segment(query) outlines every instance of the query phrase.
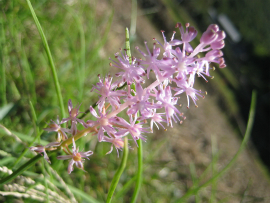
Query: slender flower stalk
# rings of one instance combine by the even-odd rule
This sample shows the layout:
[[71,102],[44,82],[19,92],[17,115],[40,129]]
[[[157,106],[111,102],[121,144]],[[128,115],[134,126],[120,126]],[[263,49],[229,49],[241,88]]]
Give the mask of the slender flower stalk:
[[134,191],[131,199],[131,203],[135,203],[137,199],[142,183],[143,177],[143,153],[142,142],[141,138],[138,142],[138,167],[136,177],[136,183]]
[[107,198],[106,203],[110,203],[115,190],[121,176],[126,166],[128,155],[128,141],[127,137],[125,137],[124,146],[124,152],[123,154],[121,163],[118,169],[115,174],[111,184],[109,190]]

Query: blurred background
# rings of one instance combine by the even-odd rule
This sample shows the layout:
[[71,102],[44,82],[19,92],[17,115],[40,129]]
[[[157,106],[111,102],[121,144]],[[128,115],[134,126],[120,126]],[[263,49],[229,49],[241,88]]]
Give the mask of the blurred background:
[[[206,30],[209,24],[218,24],[227,34],[224,53],[227,66],[224,70],[217,67],[211,74],[215,77],[207,83],[201,78],[197,78],[197,87],[208,92],[207,98],[198,101],[199,108],[192,107],[187,111],[185,96],[181,97],[183,104],[181,111],[185,112],[187,119],[181,126],[176,124],[166,132],[154,130],[154,134],[147,134],[147,141],[144,145],[144,180],[138,202],[176,202],[193,184],[201,184],[214,175],[228,163],[239,148],[247,123],[252,91],[257,90],[257,101],[256,116],[249,145],[238,161],[225,176],[192,196],[187,202],[269,202],[270,138],[270,105],[270,73],[267,61],[270,56],[270,28],[268,24],[270,20],[270,1],[226,0],[149,0],[128,1],[120,0],[111,1],[101,0],[69,0],[63,1],[33,0],[32,3],[48,41],[57,70],[65,105],[70,98],[74,104],[83,103],[79,111],[83,112],[98,100],[96,95],[89,91],[96,82],[98,74],[105,75],[109,72],[113,75],[117,70],[111,69],[108,58],[125,46],[125,27],[130,28],[131,36],[132,55],[140,57],[134,48],[137,44],[144,51],[144,41],[148,41],[149,48],[154,37],[162,41],[160,30],[164,30],[168,40],[173,31],[177,31],[176,38],[181,36],[175,27],[176,22],[189,23],[199,31],[198,36],[192,45],[197,46],[201,32]],[[24,156],[20,158],[21,153],[26,149],[37,134],[37,128],[43,129],[51,119],[55,120],[60,111],[49,65],[43,45],[26,2],[22,0],[2,1],[0,3],[1,12],[0,21],[0,59],[1,65],[0,84],[0,151],[0,166],[14,170],[35,155],[27,150]],[[91,202],[104,202],[113,176],[121,160],[117,156],[115,151],[110,155],[104,156],[111,146],[107,143],[97,144],[97,140],[86,137],[77,142],[80,149],[93,150],[95,154],[85,164],[86,173],[76,169],[71,175],[67,174],[67,161],[56,161],[56,154],[51,157],[51,165],[42,162],[38,163],[8,185],[0,187],[0,202],[39,202],[46,201],[45,188],[29,196],[22,197],[38,184],[53,183],[46,188],[57,192],[61,197],[49,196],[51,201],[61,201],[63,197],[66,201]],[[132,149],[130,153],[127,168],[122,176],[115,195],[114,202],[128,202],[133,192],[137,161],[135,144],[131,143]],[[40,142],[47,143],[53,141],[54,133],[42,132]],[[36,110],[37,122],[32,119],[30,101]],[[18,192],[11,195],[2,195],[8,191]],[[24,178],[34,179],[36,183],[27,182]],[[41,199],[34,199],[34,194],[39,194]],[[6,175],[2,170],[0,179]],[[85,119],[92,118],[87,113]]]

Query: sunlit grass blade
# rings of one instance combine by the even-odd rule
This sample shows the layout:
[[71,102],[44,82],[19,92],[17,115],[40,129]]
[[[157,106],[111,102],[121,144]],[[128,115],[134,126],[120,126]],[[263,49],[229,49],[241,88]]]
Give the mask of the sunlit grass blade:
[[[212,176],[214,176],[217,172],[217,168],[218,154],[217,145],[217,141],[215,136],[212,136],[211,138],[212,154]],[[217,184],[217,180],[215,180],[212,182],[211,191],[211,202],[216,202],[216,196]]]
[[[196,167],[195,167],[194,163],[190,163],[189,168],[190,168],[190,172],[192,180],[193,186],[197,186],[198,184],[198,179],[196,171]],[[196,202],[197,203],[201,202],[200,199],[200,198],[199,194],[196,193],[195,195],[194,193]]]
[[6,84],[5,67],[6,53],[7,51],[5,45],[3,48],[2,44],[5,44],[6,39],[5,38],[5,31],[3,23],[3,18],[1,18],[0,21],[1,26],[0,39],[0,79],[1,77],[0,92],[1,102],[0,104],[5,105],[7,103],[6,96]]
[[40,35],[46,52],[49,62],[53,76],[53,78],[57,95],[58,98],[61,111],[61,115],[63,119],[65,116],[65,110],[62,97],[60,85],[58,79],[56,70],[51,53],[50,49],[48,44],[44,33],[42,28],[40,24],[33,8],[31,4],[30,0],[26,0],[29,7],[34,20]]

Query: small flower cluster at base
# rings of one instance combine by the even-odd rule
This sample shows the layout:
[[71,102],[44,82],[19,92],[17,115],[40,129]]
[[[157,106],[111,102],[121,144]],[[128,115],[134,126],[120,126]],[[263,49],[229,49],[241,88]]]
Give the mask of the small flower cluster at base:
[[62,160],[71,159],[68,166],[68,173],[70,174],[73,170],[74,169],[73,165],[75,164],[77,168],[83,169],[83,161],[85,160],[81,158],[83,158],[90,159],[87,157],[93,154],[93,152],[91,151],[83,152],[79,152],[79,148],[76,148],[76,145],[74,139],[72,139],[73,143],[72,149],[72,153],[67,147],[68,151],[69,152],[65,152],[69,155],[58,156],[57,159]]
[[[130,135],[136,144],[138,139],[146,140],[145,133],[149,133],[153,132],[153,123],[159,129],[159,125],[165,130],[165,124],[173,128],[173,122],[181,124],[185,118],[179,107],[179,99],[178,95],[186,94],[187,100],[187,106],[189,109],[191,99],[196,107],[199,96],[203,98],[206,93],[194,87],[196,76],[201,77],[207,82],[207,77],[212,78],[210,71],[212,62],[218,64],[220,68],[226,67],[221,49],[225,46],[224,40],[225,34],[217,25],[211,24],[200,38],[200,44],[193,48],[190,43],[197,35],[197,30],[187,23],[184,27],[181,23],[177,23],[175,28],[179,28],[181,39],[175,39],[176,32],[173,33],[170,41],[166,41],[165,32],[161,30],[164,42],[163,44],[154,38],[152,53],[145,41],[145,45],[147,52],[142,51],[138,46],[136,48],[143,58],[129,57],[125,50],[115,54],[115,60],[111,59],[110,66],[121,69],[121,72],[116,74],[117,80],[113,82],[113,79],[109,74],[103,78],[99,76],[99,82],[93,86],[91,91],[96,92],[99,96],[97,103],[97,111],[91,105],[88,110],[97,119],[84,121],[78,118],[80,105],[73,107],[71,100],[68,103],[68,107],[69,117],[56,122],[53,121],[45,130],[58,132],[57,145],[52,143],[44,147],[43,146],[31,147],[30,149],[43,154],[46,160],[49,161],[46,150],[54,146],[60,146],[67,155],[56,157],[59,159],[70,159],[68,167],[68,173],[73,172],[73,165],[83,170],[83,160],[94,153],[92,151],[80,152],[76,146],[75,141],[88,133],[92,135],[96,135],[99,142],[107,142],[111,143],[111,148],[107,154],[111,153],[115,147],[118,155],[120,150],[124,147],[123,137]],[[144,85],[145,79],[149,79],[150,74],[156,75],[156,80],[148,86]],[[61,128],[61,124],[70,122],[70,129]],[[77,124],[81,124],[86,130],[79,131],[77,128]],[[121,112],[126,112],[126,117],[124,118],[117,116]],[[67,145],[73,143],[72,153]],[[124,84],[127,85],[119,91],[119,87]],[[148,120],[150,127],[145,127]],[[204,53],[204,56],[197,55]],[[67,138],[70,133],[71,137]]]

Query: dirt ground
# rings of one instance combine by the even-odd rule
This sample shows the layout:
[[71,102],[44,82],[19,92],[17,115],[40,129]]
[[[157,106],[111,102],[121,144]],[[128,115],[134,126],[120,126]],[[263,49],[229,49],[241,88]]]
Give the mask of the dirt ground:
[[[198,109],[193,106],[188,110],[184,107],[182,108],[187,118],[182,125],[177,124],[166,132],[160,131],[156,131],[155,140],[165,136],[169,138],[166,144],[161,147],[162,155],[158,161],[167,161],[169,164],[167,168],[167,172],[163,178],[172,178],[178,183],[180,196],[185,193],[187,187],[192,185],[191,175],[180,175],[183,174],[190,174],[190,167],[191,162],[195,165],[198,177],[212,161],[212,150],[214,145],[214,151],[218,153],[217,170],[221,169],[230,161],[237,151],[241,143],[239,134],[233,127],[229,121],[225,111],[220,108],[218,104],[219,95],[212,92],[204,99],[200,99],[198,103]],[[249,146],[240,156],[232,168],[222,178],[217,181],[216,194],[219,200],[228,198],[228,202],[270,202],[270,185],[256,156],[256,152]],[[105,0],[101,0],[98,7],[100,15],[104,14],[108,10],[113,6],[114,10],[114,17],[107,45],[103,50],[106,54],[115,52],[119,48],[123,46],[125,39],[125,27],[130,27],[131,1],[117,0],[111,6]],[[161,34],[149,21],[146,16],[142,15],[142,11],[138,10],[137,26],[136,33],[136,45],[138,45],[144,50],[143,40],[147,40],[150,44],[153,37],[159,38],[162,42]],[[211,191],[211,186],[201,191],[201,195],[206,197],[210,195]],[[182,96],[183,107],[185,104],[185,96]],[[173,178],[169,175],[173,172]],[[195,200],[191,198],[192,203]]]

